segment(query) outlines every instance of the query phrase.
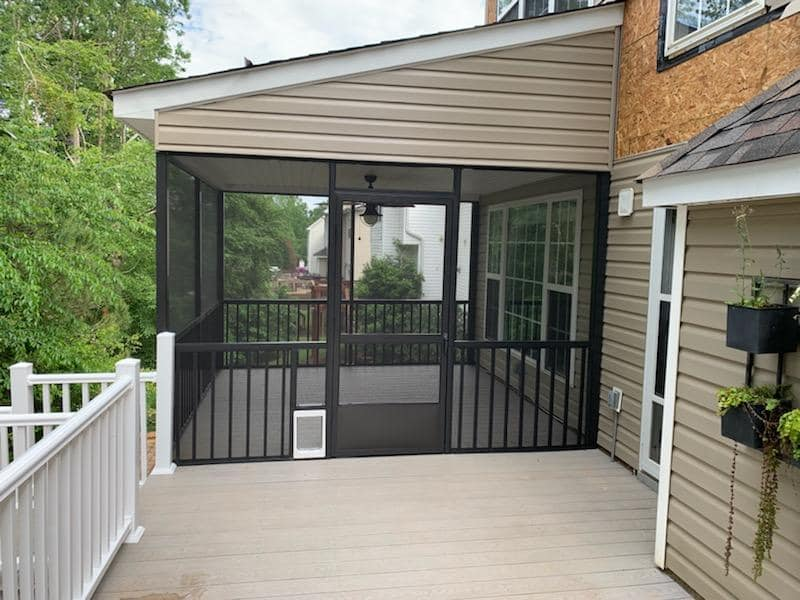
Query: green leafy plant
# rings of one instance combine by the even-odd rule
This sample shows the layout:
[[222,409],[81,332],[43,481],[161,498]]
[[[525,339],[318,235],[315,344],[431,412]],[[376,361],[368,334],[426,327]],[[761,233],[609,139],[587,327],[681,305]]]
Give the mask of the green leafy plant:
[[796,461],[800,461],[800,409],[797,408],[787,412],[780,417],[778,425],[778,435],[785,451]]
[[[753,212],[752,206],[744,205],[739,205],[732,210],[737,234],[739,239],[738,250],[740,262],[739,272],[736,277],[737,285],[735,292],[737,297],[734,304],[753,308],[762,308],[769,305],[769,299],[764,292],[764,277],[762,272],[753,280],[748,291],[748,283],[751,279],[748,273],[755,262],[752,256],[752,246],[749,228],[748,219]],[[778,261],[782,268],[785,263],[782,253],[779,249]]]
[[[724,388],[717,392],[718,414],[723,415],[734,409],[744,409],[756,428],[760,431],[763,447],[760,489],[756,531],[753,542],[753,578],[758,579],[763,573],[763,561],[770,556],[772,547],[778,509],[778,469],[780,465],[782,438],[779,425],[785,415],[790,414],[791,386],[786,384],[754,387],[745,386]],[[729,572],[732,547],[735,502],[735,482],[736,460],[738,453],[738,444],[734,444],[734,450],[730,474],[730,489],[728,523],[724,554],[724,565],[726,576]],[[786,425],[787,432],[791,425]]]

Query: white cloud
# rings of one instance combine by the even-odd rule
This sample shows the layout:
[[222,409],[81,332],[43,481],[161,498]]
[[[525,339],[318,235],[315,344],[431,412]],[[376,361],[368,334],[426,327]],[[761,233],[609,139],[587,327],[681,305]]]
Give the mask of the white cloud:
[[256,63],[288,58],[382,41],[479,25],[483,22],[484,0],[194,0],[191,6],[192,17],[186,24],[182,43],[191,53],[192,57],[185,74],[193,75],[243,66],[244,56]]

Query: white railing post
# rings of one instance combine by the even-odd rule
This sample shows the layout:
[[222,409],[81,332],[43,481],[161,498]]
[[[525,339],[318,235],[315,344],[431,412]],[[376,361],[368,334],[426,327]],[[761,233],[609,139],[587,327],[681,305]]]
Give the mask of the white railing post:
[[[12,365],[9,370],[10,374],[11,412],[15,414],[30,414],[34,412],[33,391],[27,378],[34,372],[32,363],[23,362]],[[34,444],[35,440],[33,439],[34,431],[32,427],[13,427],[13,451],[15,460]]]
[[158,333],[157,340],[156,373],[156,436],[155,465],[151,475],[170,475],[175,472],[176,466],[172,459],[174,372],[175,348],[175,334],[171,332]]
[[140,360],[129,358],[116,362],[116,378],[129,377],[131,381],[130,387],[126,394],[123,406],[123,474],[124,514],[131,519],[131,530],[125,543],[137,543],[145,530],[138,524],[139,477],[138,473],[139,457],[138,447],[140,442],[139,430],[140,382]]
[[139,485],[141,486],[145,484],[148,473],[148,461],[147,457],[148,453],[147,438],[147,390],[146,385],[142,380],[139,390],[139,421],[140,425],[139,430],[139,459],[140,463],[139,472]]

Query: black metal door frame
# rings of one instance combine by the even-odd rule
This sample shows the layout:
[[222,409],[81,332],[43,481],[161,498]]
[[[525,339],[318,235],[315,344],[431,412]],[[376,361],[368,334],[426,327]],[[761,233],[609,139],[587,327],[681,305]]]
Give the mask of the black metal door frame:
[[[326,454],[331,457],[360,455],[449,452],[451,397],[454,352],[453,347],[456,329],[456,279],[458,231],[461,184],[461,168],[453,168],[453,186],[450,192],[408,191],[389,191],[336,188],[336,162],[331,162],[329,173],[328,262],[328,306],[326,379],[327,439]],[[344,203],[376,203],[382,206],[404,206],[408,203],[443,206],[445,210],[445,236],[441,328],[438,334],[356,334],[352,332],[343,333],[341,327],[342,281],[344,230],[343,223]],[[418,447],[401,450],[374,448],[342,452],[339,448],[339,391],[342,344],[364,342],[393,344],[400,343],[413,344],[440,343],[440,360],[439,397],[436,405],[440,427],[438,443],[432,447]],[[352,242],[350,248],[351,275],[354,261]],[[404,407],[391,405],[398,413]]]

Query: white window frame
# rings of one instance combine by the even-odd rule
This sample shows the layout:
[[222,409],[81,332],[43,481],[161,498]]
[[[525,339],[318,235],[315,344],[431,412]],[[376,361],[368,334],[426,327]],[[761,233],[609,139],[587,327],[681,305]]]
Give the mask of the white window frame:
[[[517,12],[517,18],[521,19],[525,17],[525,11],[527,3],[527,0],[517,0],[507,6],[501,13],[497,13],[496,17],[497,21],[501,20],[515,8]],[[548,13],[553,15],[556,11],[556,0],[548,0]],[[589,0],[588,7],[592,7],[598,5],[602,0]]]
[[521,9],[523,9],[524,0],[516,0],[515,2],[511,2],[502,12],[496,11],[496,19],[499,23],[505,16],[513,10],[517,10],[518,16],[522,14]]
[[765,0],[753,0],[748,4],[709,24],[688,35],[676,40],[675,33],[677,6],[678,0],[667,0],[666,29],[664,47],[664,56],[672,57],[699,45],[706,41],[751,19],[765,10]]
[[[564,192],[532,197],[492,205],[487,212],[485,278],[498,281],[499,287],[498,299],[497,340],[505,340],[506,259],[508,240],[508,209],[516,207],[547,203],[547,221],[545,241],[540,337],[542,341],[546,340],[549,311],[549,290],[571,294],[570,339],[575,340],[577,332],[578,293],[579,289],[583,191],[579,189]],[[574,200],[576,204],[576,226],[573,254],[573,274],[571,286],[549,283],[549,255],[552,207],[555,202]],[[500,266],[500,273],[489,273],[489,231],[488,224],[493,212],[502,212],[502,228]],[[570,384],[574,386],[574,377],[576,353],[572,352],[568,372]],[[483,333],[485,333],[486,311],[484,307]],[[512,351],[515,356],[519,355],[519,351]],[[557,374],[556,379],[563,380],[561,376]],[[529,357],[528,361],[536,361]],[[547,369],[542,370],[549,373]]]

